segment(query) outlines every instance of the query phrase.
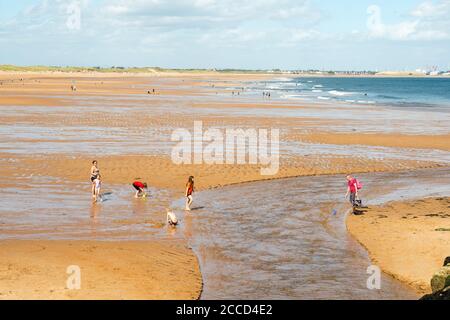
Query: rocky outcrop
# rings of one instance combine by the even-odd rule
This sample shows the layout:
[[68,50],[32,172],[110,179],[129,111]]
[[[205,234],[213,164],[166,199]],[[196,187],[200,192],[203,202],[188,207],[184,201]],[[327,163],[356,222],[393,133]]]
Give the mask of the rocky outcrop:
[[435,292],[444,289],[445,287],[450,285],[450,265],[443,267],[436,272],[433,276],[431,280],[431,284],[432,292]]
[[444,261],[443,267],[436,272],[431,279],[431,283],[432,293],[422,297],[421,300],[450,300],[450,257],[447,257]]
[[449,286],[444,289],[430,294],[425,295],[419,300],[449,300],[450,302],[450,286]]
[[444,266],[449,265],[450,265],[450,256],[449,257],[445,257],[447,258],[444,260]]

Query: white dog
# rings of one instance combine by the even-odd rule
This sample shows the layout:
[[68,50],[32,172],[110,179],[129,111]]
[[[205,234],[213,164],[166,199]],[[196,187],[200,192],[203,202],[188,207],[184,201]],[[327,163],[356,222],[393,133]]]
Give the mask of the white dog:
[[176,226],[178,224],[178,220],[176,216],[172,211],[168,210],[167,211],[167,220],[168,224],[172,226]]

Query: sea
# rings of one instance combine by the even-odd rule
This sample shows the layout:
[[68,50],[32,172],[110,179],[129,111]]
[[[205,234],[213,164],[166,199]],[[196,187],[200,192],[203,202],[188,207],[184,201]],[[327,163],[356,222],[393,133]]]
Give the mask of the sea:
[[438,77],[434,78],[428,77],[315,77],[299,77],[297,78],[280,78],[269,81],[262,82],[262,90],[274,92],[278,98],[287,99],[309,101],[319,101],[323,102],[327,101],[351,104],[371,104],[395,107],[423,108],[436,109],[450,111],[450,78]]

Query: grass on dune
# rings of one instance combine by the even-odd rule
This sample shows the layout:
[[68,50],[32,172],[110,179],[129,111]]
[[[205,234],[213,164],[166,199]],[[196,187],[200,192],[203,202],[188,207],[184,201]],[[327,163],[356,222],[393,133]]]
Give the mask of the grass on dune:
[[91,72],[114,73],[144,73],[167,72],[196,73],[212,72],[229,73],[265,73],[269,71],[265,70],[253,70],[231,69],[223,69],[219,70],[215,69],[169,69],[157,67],[115,67],[115,66],[106,68],[102,67],[84,67],[62,66],[27,66],[5,65],[0,65],[0,71],[19,72]]

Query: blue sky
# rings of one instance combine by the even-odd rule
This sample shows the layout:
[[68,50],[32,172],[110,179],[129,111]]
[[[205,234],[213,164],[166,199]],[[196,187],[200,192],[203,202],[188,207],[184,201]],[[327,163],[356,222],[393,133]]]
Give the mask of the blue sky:
[[155,66],[181,68],[256,68],[362,70],[410,70],[437,65],[442,69],[450,69],[450,0],[403,0],[399,1],[375,0],[334,1],[329,0],[101,0],[0,0],[0,64],[37,65],[122,66]]

